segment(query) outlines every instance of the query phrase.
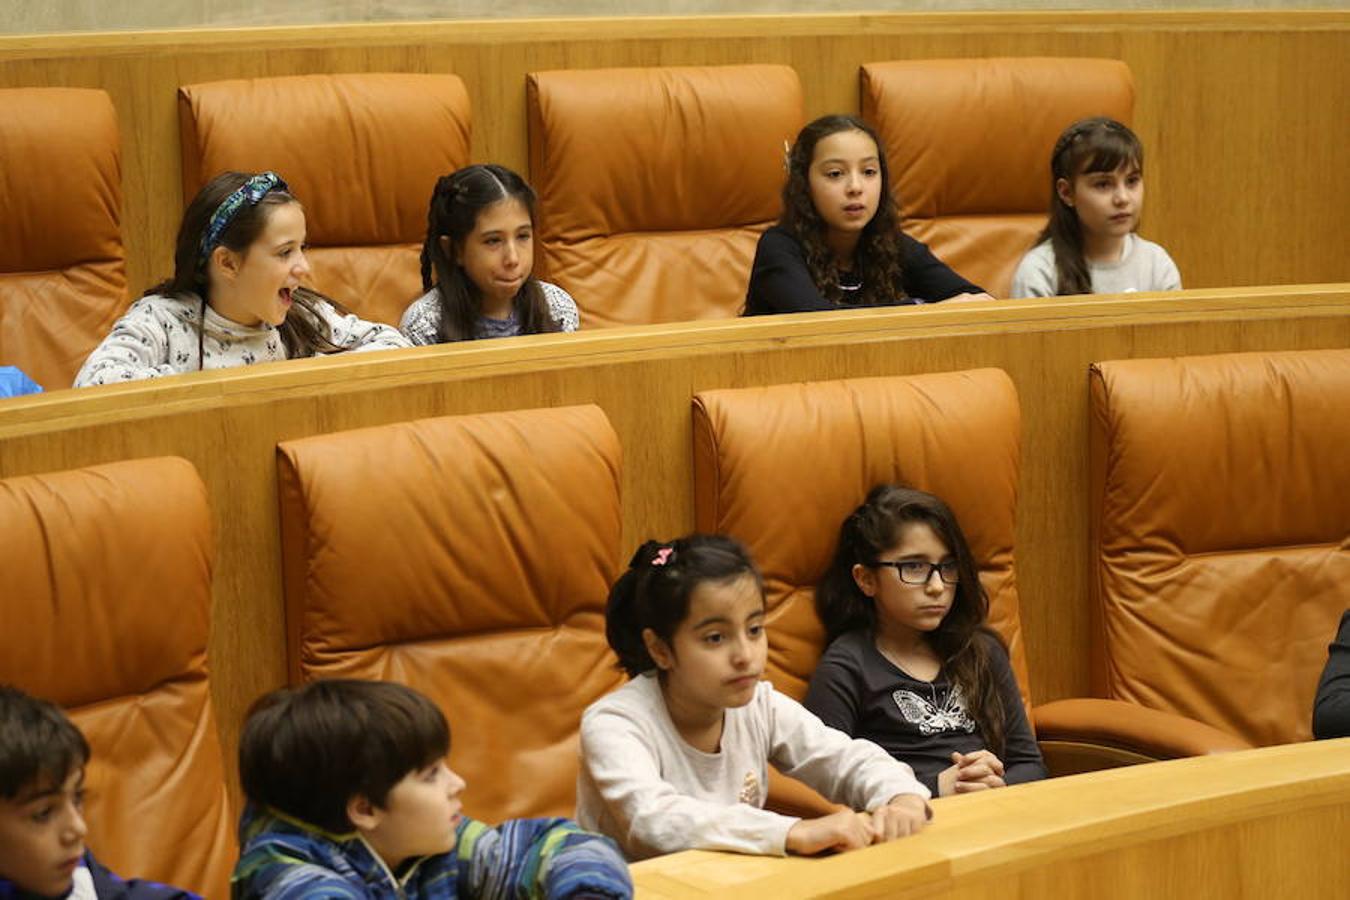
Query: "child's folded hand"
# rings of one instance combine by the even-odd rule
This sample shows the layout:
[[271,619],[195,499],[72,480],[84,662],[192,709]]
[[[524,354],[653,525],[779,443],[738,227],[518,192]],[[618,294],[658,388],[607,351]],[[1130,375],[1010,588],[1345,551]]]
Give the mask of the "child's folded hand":
[[870,845],[874,841],[872,824],[869,815],[845,810],[833,814],[813,819],[802,819],[792,826],[787,835],[786,851],[799,855],[814,855],[828,850],[841,851],[853,850]]
[[874,842],[878,843],[917,833],[925,826],[929,818],[929,809],[925,800],[920,796],[913,794],[902,794],[893,798],[889,803],[874,810],[870,815],[870,823]]
[[979,750],[968,754],[953,753],[953,760],[956,771],[953,788],[955,793],[965,793],[985,789],[1006,786],[1003,778],[1004,766],[1001,760],[988,750]]

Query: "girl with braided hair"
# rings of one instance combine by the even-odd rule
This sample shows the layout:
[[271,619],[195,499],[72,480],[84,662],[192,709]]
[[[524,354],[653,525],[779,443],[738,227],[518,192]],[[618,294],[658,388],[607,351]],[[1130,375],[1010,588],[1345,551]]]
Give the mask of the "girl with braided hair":
[[[770,855],[854,849],[914,833],[926,823],[928,791],[916,781],[910,768],[868,741],[854,740],[829,727],[762,678],[766,663],[765,602],[761,577],[742,545],[727,537],[696,534],[670,543],[646,542],[612,588],[606,611],[606,636],[630,682],[587,708],[581,724],[581,763],[577,792],[577,816],[583,827],[612,836],[632,860],[685,849],[711,849]],[[769,763],[850,808],[817,818],[800,818],[766,810]]]
[[900,212],[894,198],[887,160],[875,132],[863,121],[851,115],[826,115],[804,126],[787,155],[781,219],[760,237],[750,276],[745,315],[926,303],[947,300],[986,300],[993,299],[940,261],[923,243],[902,233]]
[[400,328],[413,344],[418,345],[539,333],[576,331],[579,326],[578,307],[563,288],[534,278],[535,194],[517,173],[499,165],[472,165],[438,179],[429,205],[427,233],[420,258],[424,295],[412,303],[403,315]]

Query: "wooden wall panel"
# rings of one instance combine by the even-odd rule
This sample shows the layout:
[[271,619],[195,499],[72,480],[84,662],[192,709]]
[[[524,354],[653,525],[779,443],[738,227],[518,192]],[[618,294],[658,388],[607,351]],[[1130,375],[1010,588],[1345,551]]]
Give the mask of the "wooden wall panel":
[[62,391],[0,402],[0,477],[70,468],[119,459],[174,454],[193,461],[209,488],[218,544],[211,651],[212,678],[229,759],[242,712],[254,696],[284,681],[282,604],[274,452],[279,440],[431,416],[596,402],[610,418],[622,442],[624,542],[628,549],[647,537],[672,537],[693,528],[691,396],[704,389],[999,366],[1017,385],[1023,420],[1023,463],[1017,529],[1018,579],[1032,690],[1037,702],[1088,693],[1087,366],[1096,360],[1234,351],[1350,347],[1350,284],[1185,292],[1174,296],[1094,297],[869,310],[581,332],[291,362],[100,388]]
[[648,900],[726,896],[732,888],[741,900],[778,900],[783,897],[876,898],[890,900],[998,900],[1053,897],[1062,900],[1228,900],[1239,897],[1344,898],[1350,890],[1350,870],[1344,850],[1350,819],[1350,738],[1145,765],[935,800],[933,822],[921,834],[847,854],[816,859],[752,857],[694,850],[638,863],[632,867],[638,897]]
[[750,16],[692,18],[568,19],[251,29],[0,38],[0,86],[65,85],[104,87],[112,96],[122,123],[129,279],[134,293],[167,273],[181,207],[175,93],[180,84],[220,79],[320,72],[380,71],[453,72],[465,79],[474,109],[474,159],[526,169],[524,78],[529,71],[559,68],[772,62],[793,65],[801,75],[807,116],[858,108],[857,67],[864,62],[909,58],[1045,55],[1106,56],[1127,61],[1139,87],[1136,123],[1147,150],[1148,200],[1143,232],[1172,251],[1190,287],[1350,280],[1350,232],[1337,226],[1350,202],[1350,157],[1342,123],[1350,120],[1345,60],[1350,57],[1350,12],[1230,12],[1077,12]]

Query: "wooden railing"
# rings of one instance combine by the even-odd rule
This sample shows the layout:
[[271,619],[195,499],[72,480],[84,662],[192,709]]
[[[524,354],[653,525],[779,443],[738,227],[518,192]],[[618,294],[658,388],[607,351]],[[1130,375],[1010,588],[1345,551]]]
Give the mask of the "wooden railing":
[[802,81],[806,117],[859,109],[858,68],[863,63],[895,59],[1016,56],[1090,56],[1122,59],[1131,67],[1137,86],[1135,125],[1147,150],[1148,197],[1143,232],[1169,249],[1191,288],[1350,280],[1343,228],[1336,230],[1350,197],[1350,153],[1341,124],[1350,119],[1350,95],[1343,89],[1350,11],[1214,11],[993,12],[549,19],[0,37],[0,87],[53,85],[99,87],[110,92],[119,115],[122,139],[128,277],[133,296],[171,271],[172,244],[183,206],[176,97],[179,85],[226,79],[329,72],[453,72],[464,78],[473,108],[473,160],[528,168],[524,79],[529,72],[563,68],[780,63],[794,66]]
[[1350,897],[1350,739],[1314,744],[1291,745],[1105,771],[936,800],[934,821],[920,834],[851,853],[817,859],[752,857],[692,850],[636,864],[632,868],[639,900],[736,896],[737,900],[786,900],[790,898],[864,898],[958,900],[1015,897],[1096,900],[1231,900],[1238,897],[1316,900]]
[[0,477],[70,468],[121,459],[171,454],[192,460],[208,486],[217,536],[210,670],[228,756],[246,704],[285,679],[275,448],[279,440],[432,416],[595,402],[605,411],[622,441],[624,542],[630,548],[644,538],[676,536],[693,528],[691,396],[703,389],[998,366],[1010,373],[1019,393],[1024,430],[1016,550],[1021,613],[1034,701],[1038,702],[1088,693],[1087,365],[1115,358],[1350,346],[1350,284],[1341,284],[895,308],[614,329],[295,361],[0,401]]

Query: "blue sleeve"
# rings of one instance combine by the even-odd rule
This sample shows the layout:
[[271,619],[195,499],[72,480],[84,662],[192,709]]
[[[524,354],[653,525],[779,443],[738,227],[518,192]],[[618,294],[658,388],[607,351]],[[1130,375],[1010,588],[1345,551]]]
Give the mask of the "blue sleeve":
[[1329,646],[1328,660],[1319,682],[1314,705],[1313,730],[1316,739],[1325,739],[1350,736],[1350,609],[1342,617],[1336,639]]
[[611,839],[582,830],[576,823],[563,818],[511,819],[494,829],[473,821],[460,828],[458,855],[468,874],[461,884],[465,896],[486,900],[505,900],[517,897],[538,897],[556,900],[581,896],[622,900],[632,897],[633,889],[626,861]]
[[935,256],[925,244],[906,234],[902,234],[902,271],[905,293],[913,298],[927,302],[936,302],[964,293],[982,293],[983,289],[962,277]]
[[85,852],[85,862],[93,881],[96,896],[101,900],[202,900],[199,896],[190,892],[174,887],[140,879],[123,880],[96,860],[91,852]]
[[21,370],[14,366],[0,366],[0,398],[10,397],[42,392],[43,388],[35,382]]

